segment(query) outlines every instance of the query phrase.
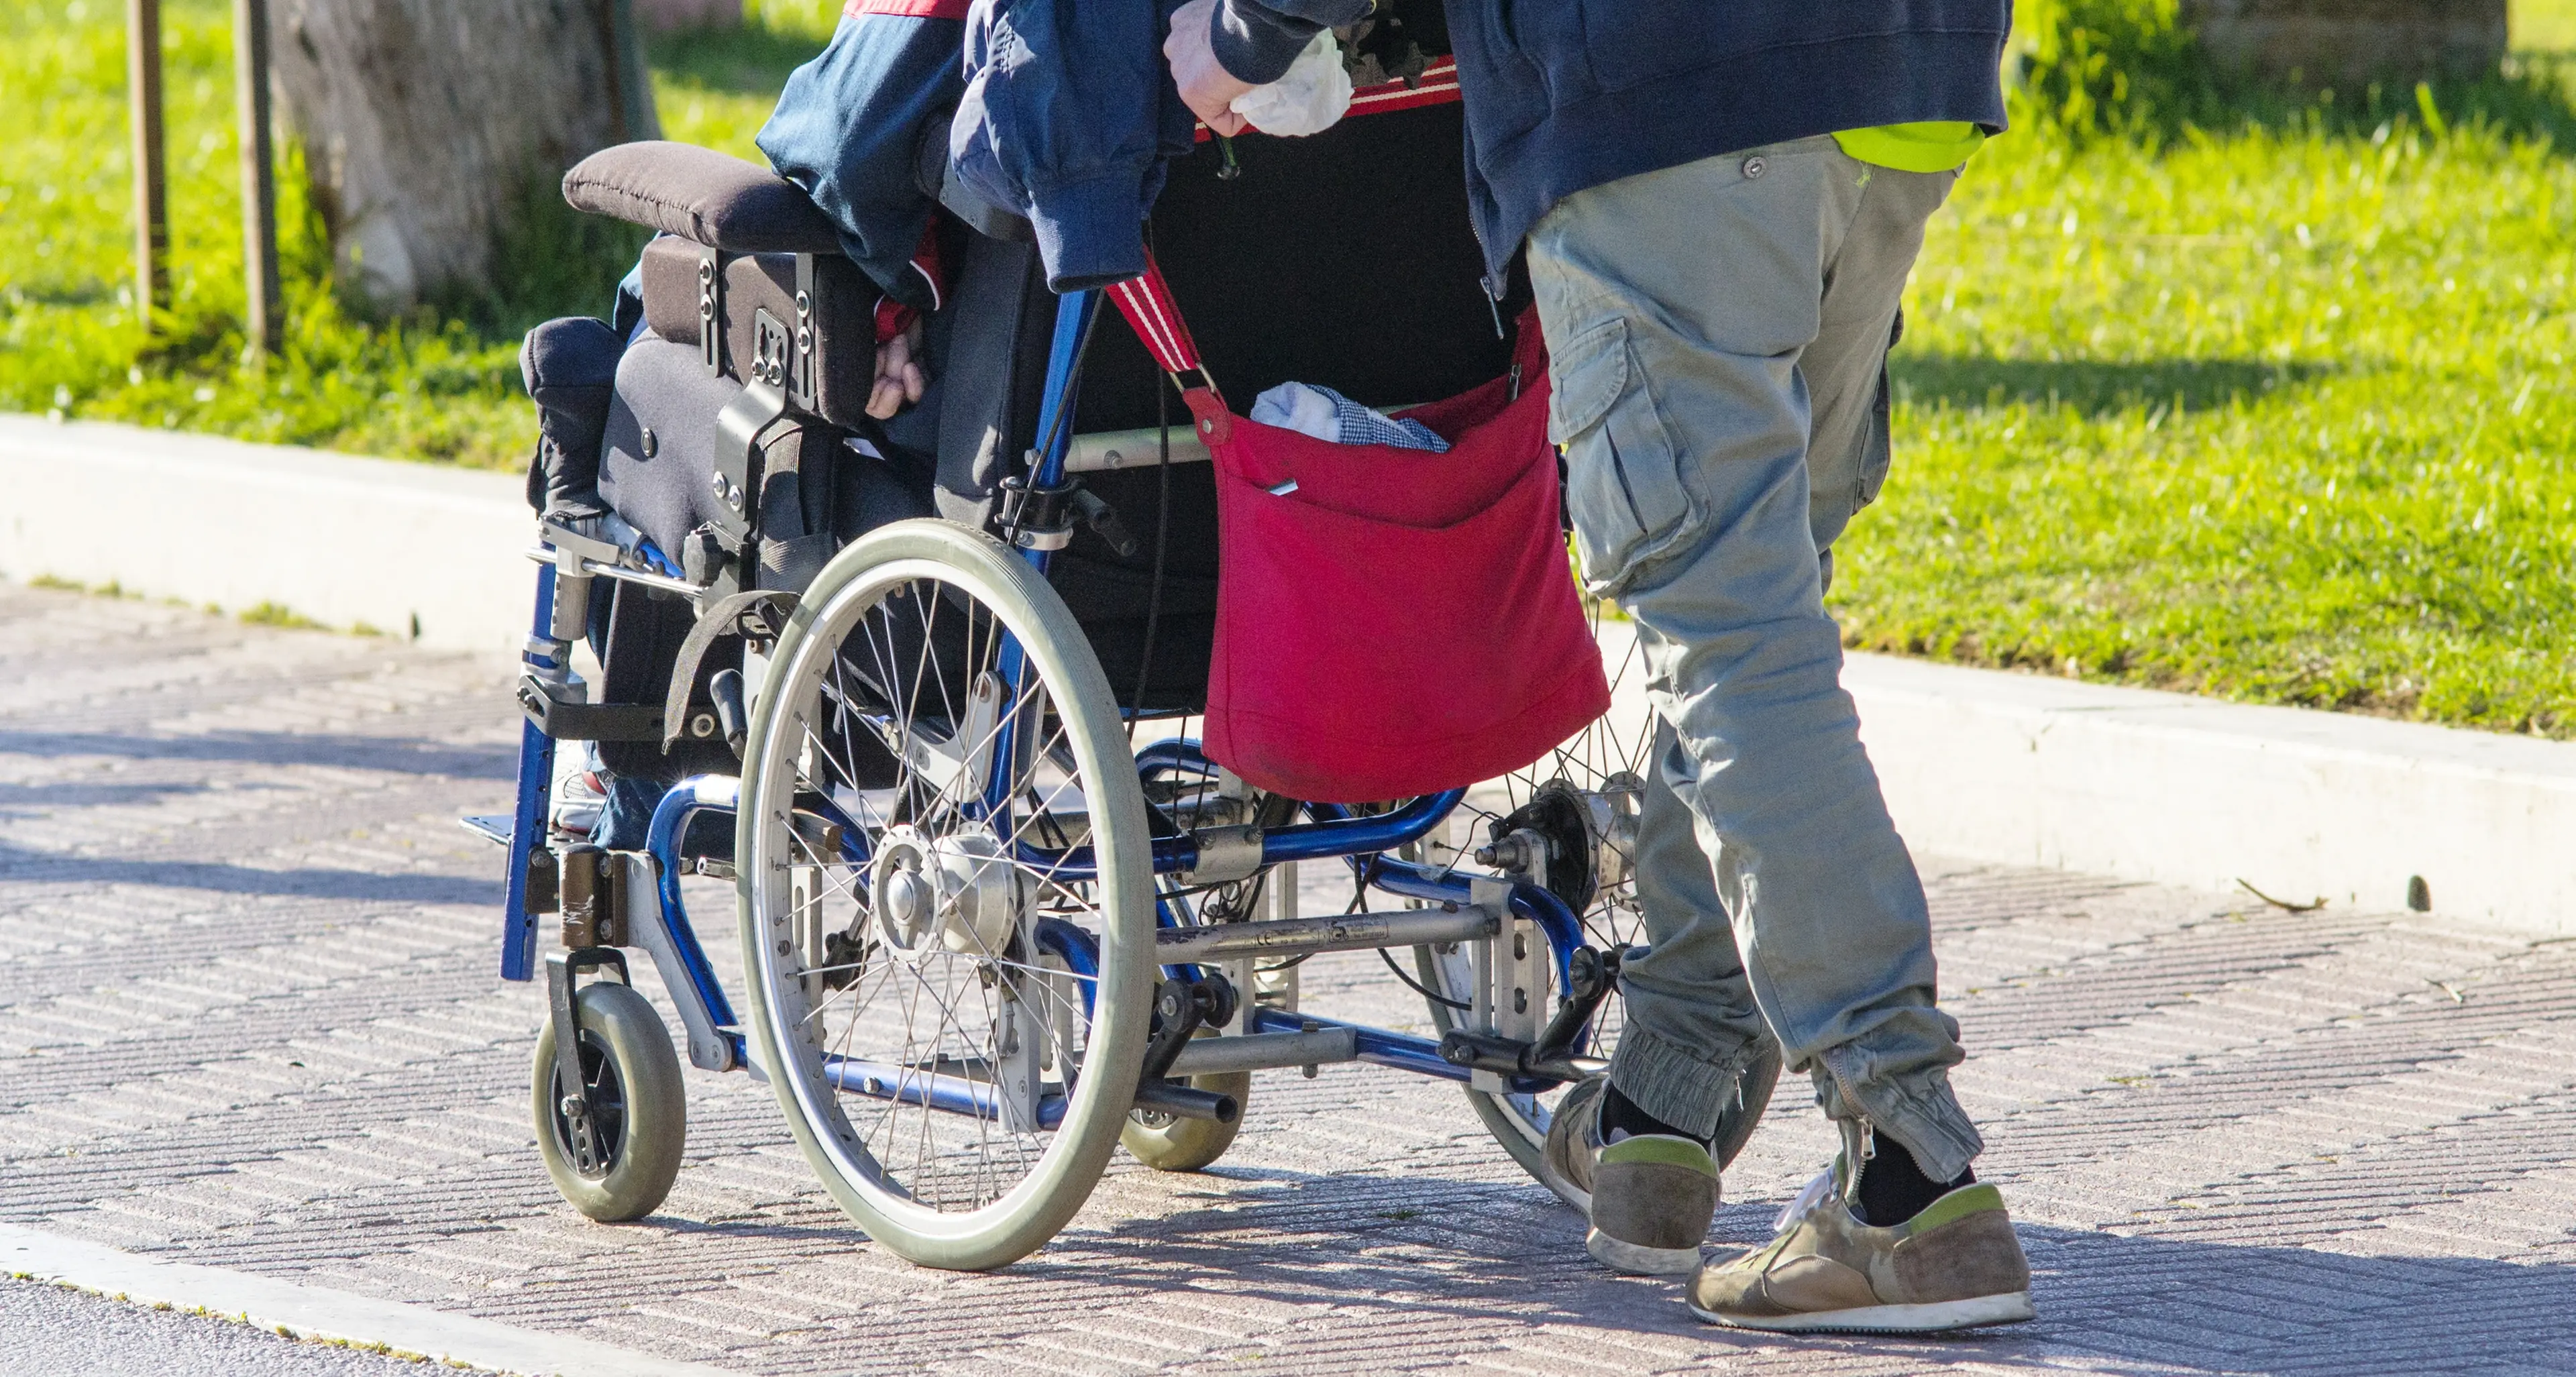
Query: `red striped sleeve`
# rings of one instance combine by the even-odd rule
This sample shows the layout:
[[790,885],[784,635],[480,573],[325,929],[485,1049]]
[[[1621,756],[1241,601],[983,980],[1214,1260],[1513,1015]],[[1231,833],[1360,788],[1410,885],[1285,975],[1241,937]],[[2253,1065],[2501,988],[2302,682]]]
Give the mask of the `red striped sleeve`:
[[964,20],[968,14],[971,0],[846,0],[842,11],[845,17],[876,15],[919,18]]

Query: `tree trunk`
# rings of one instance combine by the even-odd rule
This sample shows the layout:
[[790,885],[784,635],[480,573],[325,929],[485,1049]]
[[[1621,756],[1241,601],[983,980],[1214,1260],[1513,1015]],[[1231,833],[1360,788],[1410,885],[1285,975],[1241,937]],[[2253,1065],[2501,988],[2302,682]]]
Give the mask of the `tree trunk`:
[[276,86],[304,148],[315,201],[329,231],[340,282],[383,308],[488,286],[502,241],[574,161],[609,144],[659,135],[623,0],[274,0]]
[[2196,29],[2204,48],[2222,65],[2277,79],[2295,79],[2304,83],[2349,85],[2372,80],[2412,81],[2436,76],[2473,77],[2496,74],[2507,46],[2507,0],[2181,0],[2181,17]]

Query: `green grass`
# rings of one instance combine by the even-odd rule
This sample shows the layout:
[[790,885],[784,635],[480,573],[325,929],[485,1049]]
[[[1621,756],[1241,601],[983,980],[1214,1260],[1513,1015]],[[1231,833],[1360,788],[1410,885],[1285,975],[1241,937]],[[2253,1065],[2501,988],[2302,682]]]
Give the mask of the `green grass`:
[[2009,136],[1979,156],[1931,232],[1909,296],[1907,341],[1895,360],[1897,468],[1878,506],[1855,523],[1841,552],[1835,605],[1853,647],[2561,737],[2576,736],[2576,482],[2567,457],[2576,404],[2566,387],[2576,264],[2576,165],[2566,154],[2576,121],[2543,78],[2436,92],[2346,93],[2341,108],[2264,99],[2225,133],[2149,123],[2127,136]]
[[2509,20],[2513,43],[2517,48],[2561,52],[2576,50],[2576,0],[2511,0]]
[[[487,467],[521,466],[535,438],[534,417],[517,383],[516,344],[527,326],[554,314],[605,310],[617,269],[632,257],[636,236],[544,209],[512,248],[504,281],[491,295],[369,321],[328,284],[328,253],[290,148],[281,182],[281,240],[289,337],[279,354],[257,369],[241,364],[241,252],[229,13],[225,0],[166,0],[164,26],[172,302],[156,338],[146,338],[133,306],[123,7],[112,0],[0,0],[0,86],[22,123],[0,167],[0,362],[0,410],[44,412]],[[822,46],[833,9],[819,0],[752,0],[756,24],[740,34],[680,36],[655,42],[657,93],[671,136],[751,154],[750,139],[787,70]]]
[[[2050,0],[2140,30],[2114,43],[2124,76],[2043,73],[2016,132],[1982,153],[1932,231],[1909,300],[1909,339],[1896,361],[1898,470],[1842,549],[1835,604],[1856,647],[2565,737],[2576,736],[2575,479],[2568,462],[2576,123],[2543,63],[2517,81],[2413,91],[2343,92],[2334,102],[2223,88],[2149,29],[2170,0]],[[460,463],[517,465],[533,432],[512,359],[519,328],[547,314],[602,308],[608,281],[577,242],[539,240],[498,298],[371,324],[331,297],[322,247],[289,175],[286,238],[294,342],[262,373],[238,367],[239,272],[226,7],[218,0],[169,0],[172,205],[178,298],[163,344],[143,346],[128,299],[120,6],[0,0],[0,90],[36,93],[0,173],[0,408],[65,412]],[[836,7],[821,0],[754,0],[745,30],[656,40],[652,54],[666,134],[745,155],[786,71],[821,45]],[[2576,51],[2576,0],[2515,0],[2517,47]]]

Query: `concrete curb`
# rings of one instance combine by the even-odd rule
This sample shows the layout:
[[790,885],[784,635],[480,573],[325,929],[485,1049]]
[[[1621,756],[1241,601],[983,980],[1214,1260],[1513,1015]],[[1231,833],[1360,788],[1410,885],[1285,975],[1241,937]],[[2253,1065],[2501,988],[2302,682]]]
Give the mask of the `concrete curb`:
[[[2244,881],[2278,898],[2389,910],[2405,906],[2411,877],[2426,880],[2434,912],[2539,934],[2576,934],[2576,745],[1855,654],[1845,673],[1898,826],[1917,850],[2001,863],[2050,866],[2221,891]],[[514,652],[528,616],[533,570],[517,556],[533,533],[517,478],[108,425],[0,416],[0,574],[54,576],[235,609],[272,601],[325,623],[406,630],[416,616],[424,644]]]
[[200,1309],[267,1328],[284,1327],[298,1336],[385,1347],[464,1365],[535,1377],[735,1377],[730,1369],[660,1358],[592,1340],[528,1330],[470,1316],[194,1264],[157,1261],[104,1246],[0,1224],[0,1273],[20,1273],[146,1304],[165,1303],[179,1309]]
[[517,476],[359,457],[97,422],[54,423],[36,417],[0,415],[0,574],[22,581],[46,576],[239,612],[268,602],[340,630],[359,624],[438,648],[514,653],[525,634],[535,570],[516,553],[532,542],[535,526]]
[[2236,890],[2240,881],[2288,903],[2326,902],[2385,912],[2407,907],[2411,878],[2425,881],[2433,913],[2544,935],[2576,935],[2576,745],[2302,709],[2240,705],[2195,697],[1855,654],[1844,673],[1894,817],[1917,850],[2013,864],[2047,866],[2213,890]]

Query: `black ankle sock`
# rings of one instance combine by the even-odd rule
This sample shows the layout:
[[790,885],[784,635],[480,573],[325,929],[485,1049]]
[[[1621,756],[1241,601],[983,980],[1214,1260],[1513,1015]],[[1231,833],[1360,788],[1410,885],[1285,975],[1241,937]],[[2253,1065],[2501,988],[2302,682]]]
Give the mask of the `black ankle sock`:
[[1614,1084],[1604,1089],[1600,1112],[1600,1127],[1605,1142],[1620,1131],[1635,1136],[1654,1134],[1685,1138],[1708,1147],[1708,1140],[1656,1118],[1634,1104]]
[[1872,1156],[1860,1177],[1856,1209],[1864,1222],[1874,1227],[1888,1227],[1909,1220],[1946,1193],[1975,1182],[1972,1169],[1947,1183],[1934,1182],[1923,1172],[1913,1155],[1902,1145],[1872,1129]]

